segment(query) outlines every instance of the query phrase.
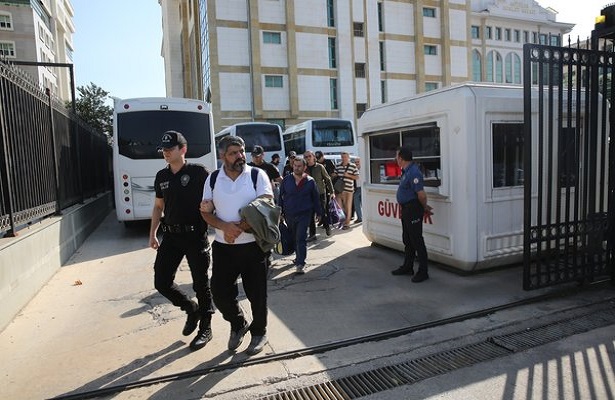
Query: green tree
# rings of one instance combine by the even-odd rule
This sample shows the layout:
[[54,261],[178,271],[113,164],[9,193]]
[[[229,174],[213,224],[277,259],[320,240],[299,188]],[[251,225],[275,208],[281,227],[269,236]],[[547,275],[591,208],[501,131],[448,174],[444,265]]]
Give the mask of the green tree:
[[[112,124],[113,110],[111,106],[104,104],[108,97],[109,93],[91,82],[88,86],[81,86],[77,87],[78,94],[75,106],[77,115],[97,131],[102,132],[110,136],[112,135]],[[72,108],[72,102],[68,102],[67,107]]]

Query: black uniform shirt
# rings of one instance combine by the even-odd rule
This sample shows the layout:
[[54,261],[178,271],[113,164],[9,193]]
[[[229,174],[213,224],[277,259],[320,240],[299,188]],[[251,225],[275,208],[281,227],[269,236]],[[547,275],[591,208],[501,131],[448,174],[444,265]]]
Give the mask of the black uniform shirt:
[[155,181],[155,188],[156,198],[164,198],[164,223],[171,225],[189,225],[198,226],[204,223],[199,210],[199,206],[202,199],[203,189],[208,173],[204,166],[196,164],[187,163],[174,175],[169,166],[159,171],[156,176]]
[[272,164],[265,161],[260,165],[258,165],[252,162],[247,165],[262,169],[267,173],[268,177],[271,181],[274,181],[281,176],[278,169]]

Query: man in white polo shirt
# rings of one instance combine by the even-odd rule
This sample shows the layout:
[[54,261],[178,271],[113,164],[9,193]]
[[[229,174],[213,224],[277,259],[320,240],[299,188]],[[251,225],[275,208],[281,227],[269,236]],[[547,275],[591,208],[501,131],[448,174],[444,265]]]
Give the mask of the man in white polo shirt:
[[[256,168],[257,174],[252,172],[252,167],[246,165],[245,144],[240,137],[226,136],[218,143],[218,150],[222,165],[220,169],[209,176],[205,182],[201,207],[201,214],[207,223],[215,228],[215,238],[212,248],[213,266],[212,270],[211,287],[214,303],[232,327],[227,349],[234,351],[240,346],[246,333],[250,331],[252,339],[246,351],[250,356],[259,353],[267,343],[266,331],[267,319],[267,254],[263,252],[256,242],[253,234],[246,232],[249,228],[241,219],[239,210],[259,197],[274,198],[270,181],[265,171]],[[244,290],[251,306],[253,320],[251,324],[246,320],[237,299],[238,293],[237,279],[241,276]],[[215,174],[215,182],[210,182]]]

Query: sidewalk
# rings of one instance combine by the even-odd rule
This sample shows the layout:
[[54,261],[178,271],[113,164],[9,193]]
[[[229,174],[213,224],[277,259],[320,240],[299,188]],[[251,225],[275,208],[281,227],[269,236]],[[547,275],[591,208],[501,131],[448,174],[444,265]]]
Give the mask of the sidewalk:
[[[390,356],[490,329],[507,326],[516,321],[527,321],[615,296],[612,289],[600,289],[536,305],[521,307],[460,323],[312,356],[298,357],[207,374],[198,373],[206,368],[248,360],[244,352],[250,336],[235,355],[228,354],[226,347],[230,327],[217,312],[212,321],[214,339],[203,349],[192,353],[187,346],[191,338],[180,335],[186,315],[171,305],[153,289],[153,269],[154,251],[147,247],[147,226],[126,230],[111,213],[79,250],[0,335],[1,371],[5,384],[0,387],[0,399],[39,399],[73,394],[158,377],[195,371],[194,377],[144,387],[116,395],[114,399],[131,398],[179,399],[190,398],[235,398],[232,393],[264,391],[264,385],[302,376],[316,380],[328,371],[374,359]],[[369,245],[358,224],[349,231],[337,231],[330,239],[320,234],[317,242],[309,244],[306,275],[295,275],[291,265],[292,256],[275,259],[270,276],[268,346],[256,359],[323,344],[414,326],[504,305],[563,289],[558,288],[529,292],[522,291],[522,269],[518,267],[463,277],[434,266],[430,270],[430,280],[419,284],[411,283],[408,276],[396,277],[389,273],[403,261],[401,253]],[[184,289],[191,291],[189,268],[183,263],[176,280]],[[244,309],[250,314],[244,299]]]

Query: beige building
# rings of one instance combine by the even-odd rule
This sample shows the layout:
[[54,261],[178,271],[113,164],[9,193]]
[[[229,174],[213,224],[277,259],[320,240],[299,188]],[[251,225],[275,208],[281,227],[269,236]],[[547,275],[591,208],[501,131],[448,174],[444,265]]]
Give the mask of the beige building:
[[[0,54],[10,61],[58,63],[72,63],[73,44],[72,36],[75,31],[73,21],[74,11],[70,0],[8,0],[0,2]],[[71,100],[70,79],[70,73],[68,68],[61,67],[29,66],[22,66],[41,87],[48,88],[63,100]]]
[[164,33],[162,49],[166,68],[167,95],[211,99],[216,131],[235,123],[251,121],[268,121],[287,126],[315,117],[337,117],[355,120],[370,106],[469,80],[520,83],[522,48],[524,42],[559,44],[574,25],[556,22],[556,13],[531,0],[265,0],[160,0]]

